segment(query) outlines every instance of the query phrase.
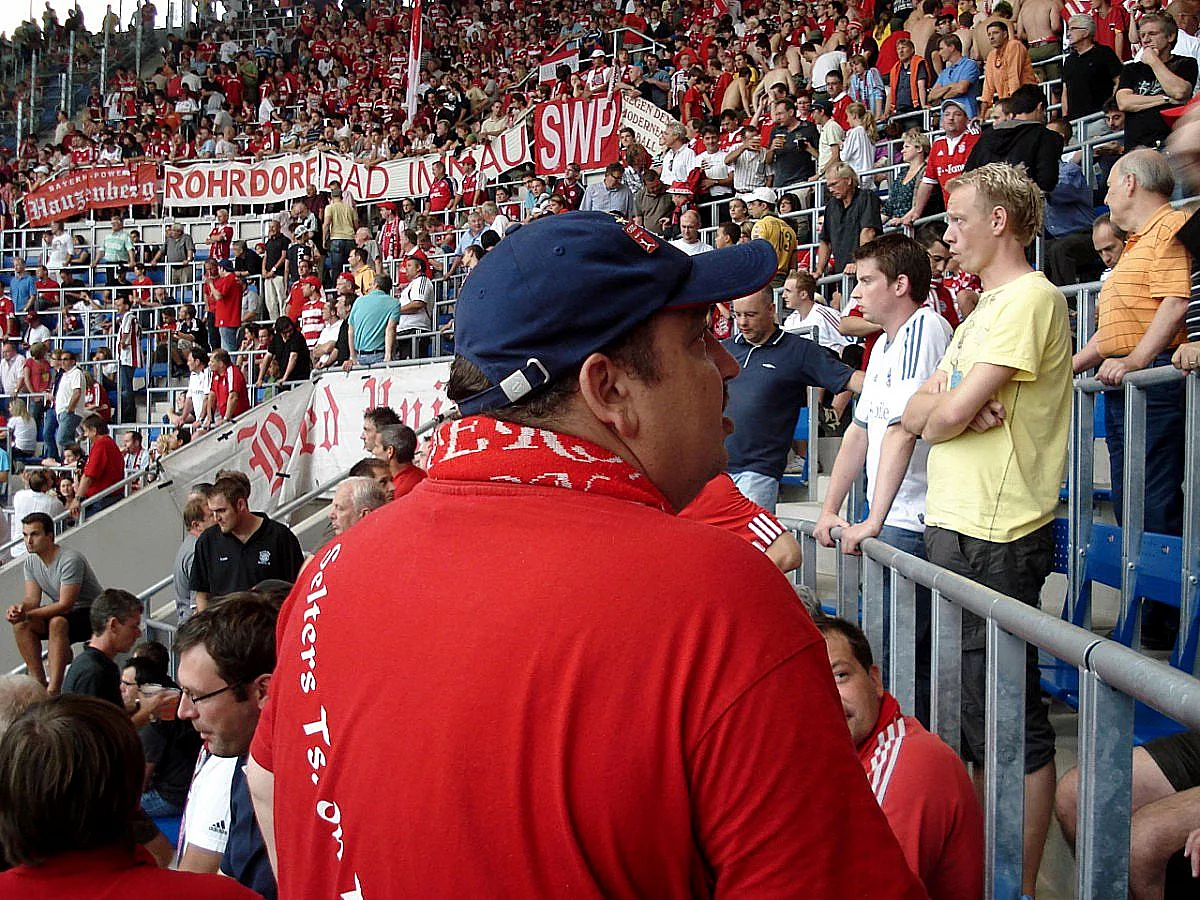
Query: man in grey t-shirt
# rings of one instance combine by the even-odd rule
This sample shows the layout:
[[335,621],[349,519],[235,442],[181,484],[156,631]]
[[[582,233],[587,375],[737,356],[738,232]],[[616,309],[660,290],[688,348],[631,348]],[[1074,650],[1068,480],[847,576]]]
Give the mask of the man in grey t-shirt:
[[183,510],[183,517],[186,533],[176,556],[173,571],[173,584],[175,593],[178,624],[182,625],[196,609],[196,592],[190,589],[190,583],[197,539],[214,520],[205,498],[199,495],[189,496]]
[[[48,686],[51,693],[59,693],[71,654],[70,645],[91,638],[90,607],[103,589],[85,557],[77,551],[56,545],[53,521],[46,513],[31,513],[22,519],[22,531],[28,553],[24,561],[24,597],[22,603],[9,607],[6,617],[13,627],[15,641],[28,668],[29,674]],[[49,660],[49,681],[42,662],[41,643],[47,641]],[[43,595],[50,600],[42,606]]]

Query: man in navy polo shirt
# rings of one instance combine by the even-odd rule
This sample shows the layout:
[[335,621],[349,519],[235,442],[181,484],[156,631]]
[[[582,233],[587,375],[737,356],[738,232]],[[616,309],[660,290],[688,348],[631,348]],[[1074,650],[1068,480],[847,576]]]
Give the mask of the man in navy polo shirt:
[[727,468],[739,490],[752,501],[774,513],[779,485],[800,409],[805,405],[808,386],[820,386],[836,394],[848,389],[859,394],[863,384],[863,373],[850,368],[813,340],[783,331],[776,324],[773,293],[768,289],[734,301],[733,309],[739,333],[722,344],[738,362],[742,372],[728,384],[727,416],[733,420],[735,430],[725,441],[728,458]]

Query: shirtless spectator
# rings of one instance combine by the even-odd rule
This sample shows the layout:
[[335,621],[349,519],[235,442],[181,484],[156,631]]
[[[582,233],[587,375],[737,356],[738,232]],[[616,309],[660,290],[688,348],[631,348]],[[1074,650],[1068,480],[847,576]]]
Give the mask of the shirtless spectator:
[[[1016,38],[1027,46],[1031,64],[1036,66],[1062,54],[1063,0],[1023,0],[1016,8]],[[1036,69],[1042,80],[1055,80],[1061,76],[1061,64],[1053,62]]]

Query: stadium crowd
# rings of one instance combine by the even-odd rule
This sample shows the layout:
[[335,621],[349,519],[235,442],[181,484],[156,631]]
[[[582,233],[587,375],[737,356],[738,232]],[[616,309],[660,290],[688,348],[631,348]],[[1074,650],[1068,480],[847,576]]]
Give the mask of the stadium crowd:
[[[364,872],[416,884],[553,892],[574,876],[616,895],[783,884],[805,870],[818,896],[981,896],[983,823],[968,768],[929,731],[928,683],[908,711],[885,691],[867,641],[852,623],[802,614],[773,570],[798,566],[798,549],[773,514],[809,386],[819,388],[825,427],[843,436],[817,536],[848,551],[873,536],[1037,607],[1050,564],[1072,375],[1092,372],[1111,385],[1139,368],[1200,366],[1200,304],[1191,300],[1196,225],[1178,200],[1200,127],[1189,113],[1200,53],[1194,0],[1109,2],[811,3],[430,5],[414,117],[405,111],[409,16],[403,8],[348,2],[236,6],[169,40],[153,77],[122,71],[48,141],[26,140],[0,167],[12,226],[21,221],[21,195],[51,177],[96,162],[249,158],[319,146],[367,163],[439,151],[456,155],[525,121],[541,99],[634,93],[676,116],[652,148],[624,129],[619,160],[586,185],[577,164],[557,179],[521,170],[496,183],[435,168],[430,195],[367,207],[332,189],[262,210],[261,233],[247,233],[241,209],[217,209],[199,231],[180,220],[149,245],[117,215],[95,247],[56,224],[39,237],[37,260],[16,257],[3,302],[6,341],[1,362],[11,458],[29,460],[18,494],[27,593],[7,613],[32,679],[0,682],[0,832],[11,887],[56,883],[63,897],[100,871],[135,869],[150,887],[161,863],[195,874],[223,872],[263,897],[358,889],[358,874],[325,858],[329,832]],[[162,453],[248,410],[264,393],[320,371],[430,354],[435,346],[457,354],[450,390],[465,418],[440,428],[424,472],[414,434],[386,407],[365,416],[364,458],[331,499],[332,543],[307,565],[291,531],[250,507],[249,479],[230,471],[188,497],[175,573],[178,669],[172,681],[162,646],[136,646],[143,607],[130,593],[101,586],[82,555],[56,544],[52,517],[146,466],[138,428],[113,443],[107,421],[138,422],[135,372],[157,364],[188,383],[163,423]],[[1132,894],[1161,898],[1172,856],[1200,857],[1196,736],[1159,740],[1135,752]],[[371,612],[410,700],[377,699],[350,658],[364,621],[321,600],[325,578],[347,593],[371,584],[384,603],[438,594],[436,575],[483,563],[520,598],[521,632],[482,594],[453,627],[405,611],[400,628]],[[540,618],[562,601],[552,568],[479,545],[478,533],[517,534],[544,555],[579,561],[568,587],[632,592],[652,567],[663,581],[660,615],[693,671],[641,609],[598,610],[586,595],[577,614],[604,636],[575,660]],[[1073,843],[1077,774],[1056,783],[1053,730],[1029,659],[1023,894],[1031,897],[1053,813]],[[1177,383],[1149,390],[1145,528],[1166,535],[1182,531],[1183,391]],[[353,773],[384,758],[369,747],[404,717],[420,734],[392,757],[398,806],[433,833],[416,859],[380,826],[383,812]],[[134,779],[78,778],[68,804],[48,802],[58,772],[22,778],[43,735],[59,730]],[[486,727],[501,761],[562,765],[563,789],[526,793],[511,771],[447,783],[444,768]],[[979,774],[984,758],[983,623],[964,621],[962,758]],[[763,599],[732,658],[719,660],[693,629],[730,627],[715,599],[725,590]],[[662,803],[649,815],[615,735],[633,728],[651,753]],[[531,815],[530,832],[474,835],[498,848],[471,864],[452,848],[513,802]],[[1103,277],[1093,338],[1072,354],[1073,315],[1060,288]],[[403,589],[388,582],[377,548],[400,534],[414,557],[445,560]],[[581,543],[604,513],[621,523],[611,548],[630,563],[614,574]],[[1122,518],[1123,409],[1106,404],[1115,515]],[[522,748],[520,703],[571,739]],[[331,781],[365,825],[313,792],[318,818],[300,807],[309,777]],[[524,661],[488,648],[495,633],[553,661],[509,685]],[[865,465],[871,506],[866,522],[842,519],[843,501]],[[508,467],[496,448],[516,449],[513,424],[538,436],[545,453]],[[541,79],[537,66],[564,40],[578,40],[579,62]],[[736,560],[682,608],[700,559]],[[160,888],[204,896],[250,896],[182,875]],[[1171,611],[1152,604],[1146,638],[1173,643]],[[560,464],[571,499],[552,504],[537,479]],[[874,859],[834,843],[833,806]],[[177,854],[151,822],[184,814]],[[501,716],[480,720],[478,691],[491,684]],[[670,525],[642,519],[632,504],[680,511]],[[830,838],[798,850],[797,816]],[[83,373],[73,343],[107,342]],[[544,694],[569,668],[572,706]],[[583,747],[599,752],[602,774],[580,778]],[[333,708],[364,723],[329,737]],[[918,616],[918,659],[928,660],[928,618]],[[662,682],[625,681],[649,659]],[[740,543],[694,529],[694,521],[723,525]],[[543,302],[571,311],[569,324],[547,322]],[[654,546],[694,546],[681,560],[664,560]],[[577,844],[558,833],[566,815],[579,816]],[[704,430],[727,397],[728,428]],[[613,649],[640,627],[637,657]],[[621,671],[603,684],[578,661]],[[668,303],[646,325],[630,308]],[[821,764],[805,776],[784,750]],[[615,825],[639,841],[598,839]],[[564,433],[578,452],[550,455]],[[763,777],[737,785],[735,768]]]

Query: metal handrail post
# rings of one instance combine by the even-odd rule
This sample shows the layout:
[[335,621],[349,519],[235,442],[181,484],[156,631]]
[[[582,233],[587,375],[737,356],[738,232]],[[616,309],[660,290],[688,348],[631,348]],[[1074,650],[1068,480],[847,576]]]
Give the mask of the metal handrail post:
[[808,391],[808,406],[809,410],[807,447],[808,465],[808,475],[805,487],[805,499],[809,502],[814,503],[820,501],[819,484],[819,427],[820,423],[819,406],[819,394],[815,387],[809,386]]
[[891,574],[889,613],[891,639],[887,658],[889,667],[888,689],[896,698],[902,709],[916,710],[916,670],[917,666],[915,638],[916,632],[916,583],[893,568]]
[[1128,893],[1132,775],[1132,745],[1134,733],[1134,703],[1132,698],[1104,683],[1094,672],[1085,669],[1080,672],[1079,738],[1077,820],[1090,825],[1077,831],[1077,897],[1125,897]]
[[1185,384],[1185,467],[1182,542],[1183,556],[1181,580],[1179,651],[1174,665],[1191,674],[1200,674],[1197,646],[1200,637],[1195,618],[1200,609],[1200,525],[1196,520],[1200,513],[1200,372],[1193,371],[1187,378]]
[[1146,418],[1146,390],[1128,380],[1124,384],[1124,451],[1122,533],[1122,546],[1121,607],[1118,617],[1116,634],[1130,634],[1130,646],[1139,650],[1141,645],[1142,617],[1136,594],[1138,566],[1144,529]]
[[[1093,491],[1094,487],[1094,432],[1095,394],[1075,389],[1072,396],[1072,413],[1071,472],[1068,484],[1070,505],[1068,553],[1068,591],[1063,606],[1068,619],[1081,627],[1090,628],[1091,616],[1090,602],[1082,612],[1075,607],[1081,602],[1086,562],[1091,540],[1094,515]],[[1081,289],[1077,296],[1077,350],[1082,348],[1090,339],[1094,330],[1095,298],[1091,290]]]
[[961,609],[936,589],[931,592],[931,665],[930,728],[942,738],[955,752],[959,751],[961,739]]
[[64,100],[63,107],[66,111],[68,118],[70,118],[73,112],[73,102],[75,51],[76,32],[72,30],[69,35],[68,61],[67,72],[67,91]]
[[[863,582],[861,612],[852,605],[839,606],[839,615],[852,621],[860,620],[865,635],[877,661],[885,659],[885,628],[884,587],[885,579],[891,576],[880,562],[868,556],[863,556],[860,561],[863,572]],[[847,555],[839,552],[839,561]]]
[[1005,900],[1021,895],[1023,860],[1026,644],[1022,639],[1004,630],[996,620],[989,618],[986,622],[985,733],[984,789],[985,843],[985,899],[990,900]]

